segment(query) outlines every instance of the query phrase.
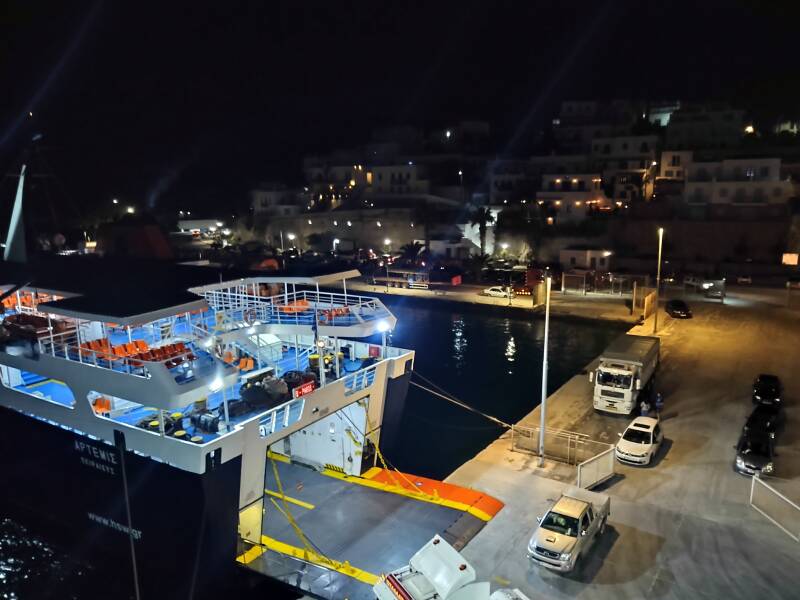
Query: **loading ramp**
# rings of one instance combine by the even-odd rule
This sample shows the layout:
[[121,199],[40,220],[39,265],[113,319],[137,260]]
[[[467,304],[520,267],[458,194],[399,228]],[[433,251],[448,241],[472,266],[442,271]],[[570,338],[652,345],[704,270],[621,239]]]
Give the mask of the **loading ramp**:
[[[406,565],[415,552],[437,533],[457,549],[463,548],[502,507],[502,503],[481,493],[432,480],[399,474],[392,475],[383,469],[373,468],[361,477],[346,476],[334,470],[319,470],[272,455],[272,464],[266,469],[265,490],[266,496],[261,545],[243,545],[239,563],[317,598],[375,598],[371,586],[381,574]],[[311,552],[304,545],[303,536],[312,544]]]

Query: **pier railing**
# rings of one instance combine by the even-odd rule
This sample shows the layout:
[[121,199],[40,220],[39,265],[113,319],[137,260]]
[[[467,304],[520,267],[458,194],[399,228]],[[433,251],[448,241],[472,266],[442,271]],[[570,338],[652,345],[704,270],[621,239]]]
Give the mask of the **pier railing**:
[[[576,466],[606,451],[612,446],[606,443],[590,439],[588,435],[564,430],[546,428],[544,435],[544,457]],[[540,428],[514,425],[511,430],[511,450],[539,455]]]

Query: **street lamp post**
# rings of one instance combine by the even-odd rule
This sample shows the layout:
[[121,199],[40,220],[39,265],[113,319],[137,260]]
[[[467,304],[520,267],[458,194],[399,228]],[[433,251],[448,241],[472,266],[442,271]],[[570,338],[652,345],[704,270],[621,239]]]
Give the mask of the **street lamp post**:
[[657,273],[656,286],[655,309],[653,327],[653,335],[657,334],[658,324],[659,299],[660,289],[661,260],[662,256],[663,235],[664,230],[661,226],[658,230],[658,254]]
[[545,433],[546,413],[547,387],[548,355],[549,322],[550,310],[550,297],[552,278],[549,274],[546,279],[546,295],[545,318],[544,344],[542,370],[542,381],[540,411],[539,450],[539,466],[544,466]]
[[280,234],[281,252],[285,252],[284,243],[283,231],[281,229]]
[[463,205],[465,193],[464,195],[463,174],[463,170],[459,169],[458,174],[460,183],[461,193],[461,199]]

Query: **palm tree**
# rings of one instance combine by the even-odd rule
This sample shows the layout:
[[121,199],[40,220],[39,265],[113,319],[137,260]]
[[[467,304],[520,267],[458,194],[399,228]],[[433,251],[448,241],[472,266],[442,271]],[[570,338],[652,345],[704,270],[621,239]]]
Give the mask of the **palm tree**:
[[412,262],[416,260],[424,247],[424,246],[417,241],[403,245],[400,250],[403,259]]
[[470,225],[477,225],[479,229],[480,247],[480,254],[485,255],[485,246],[487,226],[493,223],[495,219],[490,210],[485,207],[481,207],[474,210],[470,216]]

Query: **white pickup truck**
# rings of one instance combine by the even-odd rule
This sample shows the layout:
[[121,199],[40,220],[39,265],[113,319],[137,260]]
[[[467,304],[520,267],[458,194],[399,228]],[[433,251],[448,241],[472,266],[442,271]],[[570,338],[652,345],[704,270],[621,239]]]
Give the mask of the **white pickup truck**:
[[539,525],[532,535],[527,552],[529,558],[540,565],[559,572],[569,572],[573,570],[581,557],[586,553],[596,539],[604,532],[607,520],[610,514],[610,498],[605,495],[575,487],[569,487],[543,517],[537,518]]
[[372,588],[379,600],[531,600],[519,590],[502,589],[490,594],[490,584],[486,582],[475,582],[476,574],[474,570],[453,547],[437,535],[412,556],[408,565],[381,577]]

